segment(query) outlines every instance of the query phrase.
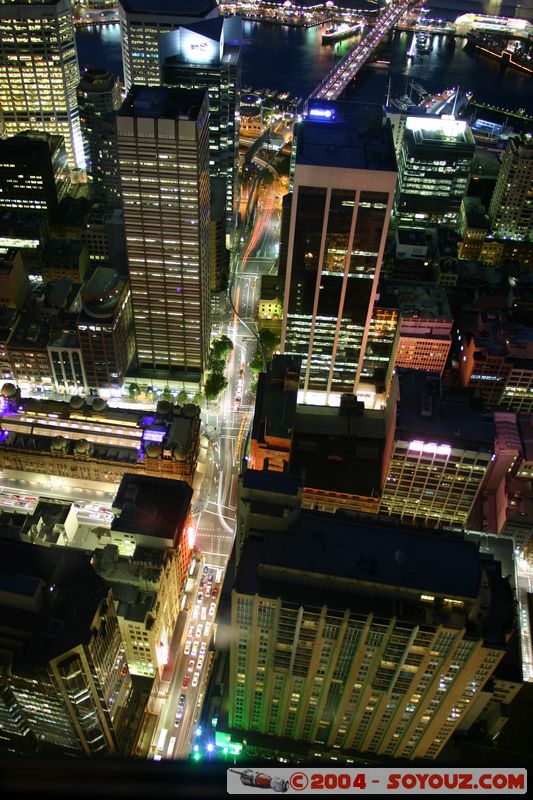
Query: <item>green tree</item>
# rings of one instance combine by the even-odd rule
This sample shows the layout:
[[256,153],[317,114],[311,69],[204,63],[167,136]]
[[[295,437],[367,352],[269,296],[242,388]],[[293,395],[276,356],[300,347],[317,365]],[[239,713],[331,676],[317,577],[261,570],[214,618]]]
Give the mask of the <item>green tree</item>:
[[169,402],[172,400],[172,394],[170,389],[167,385],[163,390],[162,395],[163,399]]
[[186,404],[188,401],[188,397],[187,392],[183,389],[178,393],[177,398],[178,402],[182,405]]
[[267,353],[271,354],[280,342],[280,338],[276,333],[271,330],[267,328],[261,328],[258,333],[259,338],[261,342]]
[[140,390],[139,386],[135,383],[131,383],[128,387],[128,393],[130,398],[133,399],[137,399],[140,394]]
[[201,406],[204,398],[203,397],[201,393],[196,393],[191,401],[198,406]]
[[207,379],[204,385],[204,393],[207,400],[215,400],[224,390],[227,387],[228,383],[223,374],[213,372]]
[[154,387],[149,387],[146,391],[145,393],[147,398],[150,402],[154,402],[157,398],[157,393]]
[[223,374],[225,367],[225,362],[224,358],[219,356],[212,348],[208,357],[208,369],[213,372],[219,373]]
[[227,355],[232,352],[233,348],[233,343],[231,339],[226,335],[222,335],[219,339],[214,340],[211,345],[211,351],[213,354],[215,359],[219,360],[224,358]]
[[258,349],[255,354],[250,364],[250,369],[253,374],[257,376],[261,372],[264,370],[264,363],[262,354],[260,349]]

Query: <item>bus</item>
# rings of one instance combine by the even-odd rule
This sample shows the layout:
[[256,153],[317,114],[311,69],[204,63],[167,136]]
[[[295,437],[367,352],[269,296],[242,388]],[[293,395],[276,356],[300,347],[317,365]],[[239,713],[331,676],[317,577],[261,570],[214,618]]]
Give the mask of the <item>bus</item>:
[[157,746],[157,752],[163,752],[168,732],[168,729],[164,728],[163,728],[160,733]]
[[176,737],[174,735],[170,740],[167,750],[167,759],[172,759],[174,755],[174,749],[176,741]]

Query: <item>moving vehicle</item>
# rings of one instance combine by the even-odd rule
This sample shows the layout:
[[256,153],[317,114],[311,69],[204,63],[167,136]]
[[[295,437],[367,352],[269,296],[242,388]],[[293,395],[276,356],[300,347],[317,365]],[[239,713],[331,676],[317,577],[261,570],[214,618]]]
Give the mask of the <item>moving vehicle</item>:
[[199,643],[196,639],[193,644],[192,647],[191,654],[194,658],[196,656],[198,652]]
[[193,659],[192,658],[189,662],[187,669],[188,672],[193,672],[195,664],[195,660]]
[[188,685],[190,681],[190,675],[186,674],[184,677],[183,683],[182,684],[182,688],[186,688]]
[[199,672],[195,672],[192,679],[192,687],[196,687],[198,685],[199,677]]
[[216,603],[212,602],[209,607],[209,615],[212,616],[214,615],[216,607]]
[[190,639],[189,638],[186,642],[184,650],[184,654],[188,656],[191,650],[191,645],[192,643]]

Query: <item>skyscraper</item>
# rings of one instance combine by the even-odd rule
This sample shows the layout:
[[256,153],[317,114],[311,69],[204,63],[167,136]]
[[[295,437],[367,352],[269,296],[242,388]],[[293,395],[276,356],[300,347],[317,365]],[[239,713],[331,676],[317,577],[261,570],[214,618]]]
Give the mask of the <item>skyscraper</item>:
[[231,598],[230,630],[222,630],[223,618],[218,619],[217,638],[229,643],[228,726],[232,736],[245,735],[248,746],[306,758],[365,752],[389,758],[436,758],[454,731],[472,726],[487,700],[487,683],[505,654],[514,625],[514,596],[497,560],[481,556],[475,543],[453,537],[338,518],[304,510],[298,523],[287,531],[268,531],[262,540],[258,535],[245,541]]
[[398,164],[398,187],[395,208],[395,213],[399,221],[427,224],[457,223],[462,200],[466,193],[470,176],[471,163],[475,152],[475,142],[471,131],[465,121],[432,117],[407,117]]
[[[69,549],[2,539],[2,592],[0,604],[0,619],[5,630],[9,629],[2,646],[4,665],[0,703],[0,748],[27,754],[53,752],[68,755],[102,755],[117,752],[125,732],[123,725],[132,685],[111,592],[95,572],[90,562],[91,554]],[[8,533],[0,527],[0,537]]]
[[70,0],[17,0],[13,2],[0,2],[0,106],[5,134],[12,135],[25,129],[36,129],[63,136],[70,166],[82,168],[86,165],[81,133],[76,92],[79,76],[72,12]]
[[127,255],[131,286],[134,323],[140,369],[178,380],[193,374],[198,382],[205,366],[209,341],[210,298],[209,293],[209,221],[210,193],[208,167],[208,102],[206,93],[174,89],[137,87],[130,91],[117,117],[119,168],[123,202]]
[[529,241],[533,241],[533,135],[525,134],[519,137],[512,138],[505,151],[493,196],[491,201],[489,215],[492,228],[496,236]]
[[183,25],[196,24],[203,20],[214,19],[220,15],[216,0],[153,0],[120,0],[119,6],[121,33],[121,38],[125,88],[127,92],[135,85],[145,85],[156,86],[161,85],[159,54],[160,36]]
[[208,91],[210,118],[210,177],[224,177],[226,181],[226,209],[227,233],[231,236],[236,215],[239,142],[238,117],[240,102],[240,60],[241,20],[237,17],[223,19],[214,0],[201,0],[192,4],[187,0],[160,0],[154,3],[149,0],[121,0],[120,11],[122,48],[126,89],[134,85],[158,86],[163,85]]
[[281,345],[284,353],[302,357],[301,387],[306,398],[312,400],[316,391],[330,402],[345,392],[355,393],[359,387],[396,183],[396,164],[390,128],[378,106],[313,101],[310,105],[308,117],[300,124],[297,137],[293,191],[288,238],[285,283],[285,301]]
[[120,194],[116,146],[116,127],[113,113],[120,108],[122,102],[120,82],[117,76],[105,70],[87,66],[83,73],[77,91],[81,128],[84,141],[88,176],[92,179],[95,193],[104,199],[108,208],[120,206]]

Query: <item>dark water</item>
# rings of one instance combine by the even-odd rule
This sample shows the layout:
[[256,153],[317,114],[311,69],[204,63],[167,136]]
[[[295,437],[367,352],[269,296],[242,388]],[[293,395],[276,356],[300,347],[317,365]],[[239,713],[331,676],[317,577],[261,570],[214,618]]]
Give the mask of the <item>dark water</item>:
[[[448,37],[433,37],[432,51],[413,63],[407,61],[406,54],[413,34],[394,32],[379,54],[379,58],[391,61],[389,71],[367,68],[362,71],[349,95],[354,99],[366,102],[381,102],[385,100],[390,74],[393,96],[404,94],[408,80],[413,79],[432,92],[459,85],[466,90],[473,91],[475,99],[511,109],[523,108],[533,114],[533,80],[515,70],[503,67],[499,62],[465,49],[465,40]],[[242,86],[288,91],[294,96],[305,97],[352,44],[354,39],[328,46],[321,45],[321,28],[299,29],[245,21],[243,25]],[[122,74],[122,66],[119,25],[77,31],[77,40],[80,65],[91,64]],[[461,3],[456,0],[435,0],[431,5],[432,15],[453,19],[467,10],[513,16],[532,16],[525,13],[527,4],[533,4],[533,0],[523,0],[522,7],[488,0]],[[352,0],[356,7],[362,0]]]

